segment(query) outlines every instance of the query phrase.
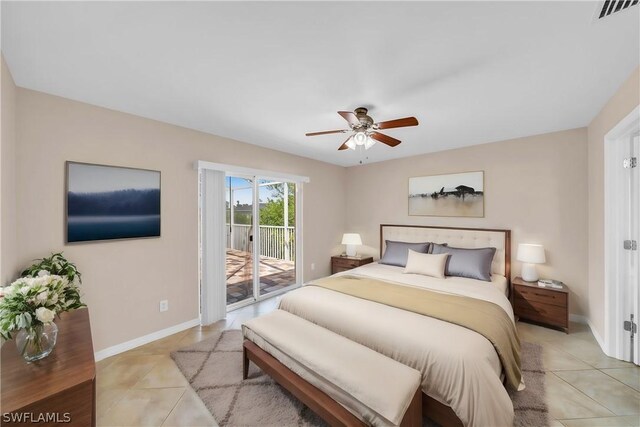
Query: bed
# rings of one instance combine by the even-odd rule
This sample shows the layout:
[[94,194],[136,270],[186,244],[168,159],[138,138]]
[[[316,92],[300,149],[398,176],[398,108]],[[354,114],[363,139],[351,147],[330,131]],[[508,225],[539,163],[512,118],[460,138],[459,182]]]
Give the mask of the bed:
[[[316,286],[304,286],[285,295],[280,302],[280,309],[300,317],[366,346],[419,371],[422,375],[423,413],[442,425],[488,426],[513,425],[513,406],[503,382],[503,366],[494,346],[488,339],[473,330],[434,318]],[[385,240],[409,242],[425,242],[446,243],[454,247],[472,248],[495,247],[496,251],[491,268],[491,282],[455,277],[440,279],[419,275],[401,273],[403,268],[374,263],[334,275],[374,279],[400,286],[427,289],[438,293],[460,295],[493,303],[505,312],[513,323],[513,312],[508,298],[510,291],[510,230],[469,229],[396,225],[380,225],[381,255],[385,252]]]

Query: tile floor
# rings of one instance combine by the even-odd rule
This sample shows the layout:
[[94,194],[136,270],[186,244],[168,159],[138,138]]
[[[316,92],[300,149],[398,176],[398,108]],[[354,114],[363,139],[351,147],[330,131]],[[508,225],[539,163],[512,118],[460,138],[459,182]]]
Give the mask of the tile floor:
[[[279,301],[277,297],[229,313],[228,318],[209,327],[197,327],[98,362],[97,385],[97,425],[102,426],[216,426],[215,421],[168,356],[171,351],[212,336],[222,329],[238,329],[243,321],[273,310]],[[609,358],[603,354],[586,325],[572,324],[570,335],[525,323],[519,323],[518,328],[523,340],[542,344],[544,348],[544,360],[547,373],[547,393],[552,422],[551,427],[573,427],[640,426],[640,368],[628,363]]]

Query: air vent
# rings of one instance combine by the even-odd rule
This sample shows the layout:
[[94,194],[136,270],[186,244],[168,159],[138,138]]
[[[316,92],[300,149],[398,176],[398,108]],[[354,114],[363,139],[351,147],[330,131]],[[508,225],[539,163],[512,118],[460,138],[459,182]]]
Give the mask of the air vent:
[[600,7],[596,11],[596,18],[601,19],[626,9],[630,7],[638,4],[639,0],[607,0],[602,2]]

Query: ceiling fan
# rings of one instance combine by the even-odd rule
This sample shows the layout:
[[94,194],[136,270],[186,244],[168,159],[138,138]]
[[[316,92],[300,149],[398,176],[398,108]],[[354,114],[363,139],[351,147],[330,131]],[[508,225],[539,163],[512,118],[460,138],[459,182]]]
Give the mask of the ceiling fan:
[[315,136],[328,134],[354,132],[337,150],[351,149],[355,150],[357,146],[364,146],[365,149],[369,149],[378,141],[392,147],[399,145],[401,141],[379,132],[377,130],[404,127],[419,125],[418,120],[414,117],[409,117],[393,120],[375,123],[371,117],[367,115],[368,109],[363,107],[358,107],[353,112],[347,111],[339,111],[338,114],[344,118],[349,123],[350,129],[336,130],[306,133],[306,136]]

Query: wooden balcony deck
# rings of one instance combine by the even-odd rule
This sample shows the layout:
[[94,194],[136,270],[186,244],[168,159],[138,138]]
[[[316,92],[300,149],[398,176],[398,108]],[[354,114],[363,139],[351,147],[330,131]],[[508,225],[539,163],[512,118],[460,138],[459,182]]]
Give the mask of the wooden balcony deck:
[[[253,262],[251,253],[243,251],[227,248],[226,268],[227,286],[227,304],[230,304],[241,301],[252,295],[253,289]],[[259,269],[260,273],[260,295],[262,295],[282,289],[295,283],[295,262],[261,256]]]

